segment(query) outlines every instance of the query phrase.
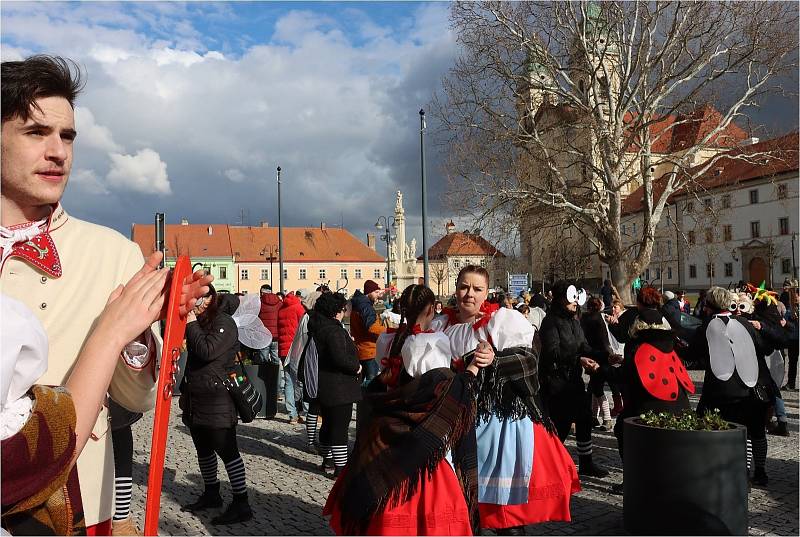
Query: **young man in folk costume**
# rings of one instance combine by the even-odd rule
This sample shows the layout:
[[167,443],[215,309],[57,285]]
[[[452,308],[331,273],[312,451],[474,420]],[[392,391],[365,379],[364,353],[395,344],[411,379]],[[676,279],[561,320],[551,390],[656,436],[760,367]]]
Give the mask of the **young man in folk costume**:
[[772,380],[764,358],[773,350],[749,320],[732,314],[738,307],[738,296],[721,287],[712,287],[707,291],[706,300],[707,319],[697,331],[690,345],[691,359],[705,365],[705,376],[701,398],[697,408],[698,414],[717,408],[726,420],[747,426],[747,464],[748,472],[754,467],[752,483],[758,486],[766,486],[768,482],[765,466],[767,453],[767,441],[765,431],[765,421],[768,408],[773,396]]
[[539,395],[540,379],[538,357],[533,349],[534,329],[524,316],[515,310],[487,303],[489,276],[484,268],[471,265],[460,270],[456,285],[457,310],[446,309],[446,316],[437,319],[450,339],[452,355],[468,363],[472,352],[477,356],[487,348],[496,353],[494,364],[479,375],[481,387],[478,397],[476,433],[478,450],[478,495],[481,527],[494,529],[500,534],[523,534],[525,525],[571,519],[569,505],[571,494],[581,489],[574,463],[561,442]]
[[[50,385],[63,384],[93,324],[105,306],[111,292],[121,284],[126,284],[137,271],[147,275],[157,269],[162,254],[156,252],[145,262],[138,246],[111,229],[79,220],[68,215],[60,203],[72,166],[75,135],[74,101],[82,86],[80,71],[74,63],[57,57],[35,56],[25,60],[2,63],[2,128],[1,148],[2,192],[0,198],[2,211],[0,284],[2,292],[20,301],[34,311],[46,330],[50,348],[48,369],[39,382]],[[92,435],[77,464],[87,528],[89,535],[110,534],[114,481],[112,444],[105,407],[100,413]],[[154,406],[156,336],[148,329],[124,348],[109,387],[109,395],[129,412],[144,412]],[[195,298],[205,292],[202,287],[212,279],[198,272],[184,288],[183,309],[191,308]]]

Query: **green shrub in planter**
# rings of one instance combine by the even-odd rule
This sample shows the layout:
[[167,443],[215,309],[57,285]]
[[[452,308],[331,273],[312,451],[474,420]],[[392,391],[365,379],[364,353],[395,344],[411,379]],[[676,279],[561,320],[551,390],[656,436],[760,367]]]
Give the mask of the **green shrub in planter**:
[[631,534],[712,535],[745,535],[748,530],[748,485],[746,467],[746,428],[740,425],[727,422],[717,412],[702,416],[689,411],[677,415],[650,412],[624,420],[624,492],[623,505],[625,530]]

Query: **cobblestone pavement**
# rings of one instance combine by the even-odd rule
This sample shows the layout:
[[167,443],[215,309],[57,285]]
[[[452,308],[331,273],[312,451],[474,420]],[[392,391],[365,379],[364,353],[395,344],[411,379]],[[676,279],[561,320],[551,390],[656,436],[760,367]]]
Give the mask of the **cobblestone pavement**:
[[[219,510],[197,515],[180,512],[180,506],[193,501],[202,488],[195,452],[187,428],[180,422],[176,396],[173,401],[170,438],[165,468],[160,525],[160,535],[328,535],[333,534],[320,513],[333,482],[318,472],[319,458],[305,451],[305,428],[288,424],[283,413],[274,420],[258,420],[238,427],[239,446],[246,466],[250,498],[255,517],[247,523],[214,527],[209,521]],[[769,444],[767,467],[770,483],[767,489],[752,488],[749,498],[751,535],[798,535],[798,391],[783,391],[792,434],[789,438],[768,436]],[[533,535],[545,534],[600,535],[624,534],[622,523],[622,497],[609,494],[610,485],[622,481],[621,466],[613,433],[594,431],[595,459],[611,471],[611,475],[604,480],[587,479],[582,482],[583,490],[572,498],[572,523],[550,523],[527,527],[527,533]],[[134,424],[135,444],[133,506],[140,528],[143,521],[152,414]],[[231,492],[221,463],[219,467],[223,497],[229,502]],[[566,442],[570,452],[577,461],[574,437]],[[703,375],[691,372],[696,381]]]

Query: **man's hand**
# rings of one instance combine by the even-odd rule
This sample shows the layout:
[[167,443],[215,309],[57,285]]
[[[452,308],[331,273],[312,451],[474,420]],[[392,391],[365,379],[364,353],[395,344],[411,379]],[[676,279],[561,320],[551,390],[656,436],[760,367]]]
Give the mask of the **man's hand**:
[[[208,286],[214,279],[212,275],[208,275],[202,270],[198,270],[186,279],[183,284],[181,291],[180,314],[185,316],[193,309],[197,299],[205,295],[210,291]],[[132,284],[149,274],[157,270],[163,257],[161,251],[155,251],[148,257],[143,266],[131,279],[128,285]],[[161,319],[166,318],[166,307],[169,298],[168,296],[161,314]],[[170,278],[166,284],[167,288],[171,283],[171,279],[172,271],[170,271]]]
[[762,326],[761,327],[761,323],[758,321],[751,320],[750,323],[755,329],[760,331]]

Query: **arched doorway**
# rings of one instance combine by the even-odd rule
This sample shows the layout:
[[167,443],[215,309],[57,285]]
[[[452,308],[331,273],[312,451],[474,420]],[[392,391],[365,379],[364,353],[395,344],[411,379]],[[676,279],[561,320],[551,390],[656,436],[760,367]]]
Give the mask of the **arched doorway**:
[[754,257],[750,260],[749,267],[749,281],[755,285],[759,285],[763,281],[767,281],[769,272],[767,264],[762,257]]

